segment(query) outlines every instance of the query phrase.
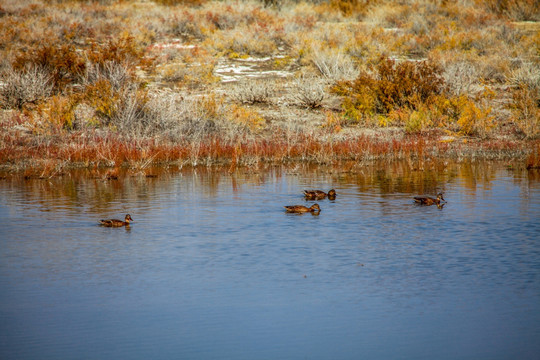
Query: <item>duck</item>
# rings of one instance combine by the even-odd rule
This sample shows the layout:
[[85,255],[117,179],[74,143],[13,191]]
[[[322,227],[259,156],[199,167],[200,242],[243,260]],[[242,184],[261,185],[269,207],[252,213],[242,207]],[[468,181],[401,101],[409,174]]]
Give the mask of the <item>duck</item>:
[[107,227],[116,227],[129,226],[131,221],[135,221],[131,218],[130,214],[126,214],[125,219],[124,221],[116,219],[110,219],[100,220],[100,225]]
[[437,198],[433,198],[428,196],[418,196],[414,197],[414,201],[419,204],[424,205],[431,205],[436,204],[437,206],[441,205],[441,200],[447,202],[444,198],[442,193],[438,193],[436,197]]
[[331,200],[335,199],[337,195],[336,191],[333,188],[326,193],[324,191],[318,190],[304,190],[304,194],[305,198],[309,200],[313,200],[317,199],[318,200],[323,199],[327,197]]
[[307,207],[302,205],[298,205],[284,206],[286,210],[286,212],[297,213],[316,212],[320,212],[321,210],[319,205],[315,203],[311,207]]

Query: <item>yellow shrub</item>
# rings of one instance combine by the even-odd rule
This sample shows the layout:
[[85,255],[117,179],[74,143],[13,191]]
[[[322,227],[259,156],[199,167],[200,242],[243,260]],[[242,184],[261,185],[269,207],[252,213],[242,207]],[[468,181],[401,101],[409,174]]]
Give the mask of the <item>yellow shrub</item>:
[[404,109],[396,109],[389,112],[388,117],[388,123],[393,125],[402,126],[400,125],[405,125],[409,116],[410,115],[408,111]]
[[119,98],[119,94],[113,90],[113,88],[109,80],[101,79],[86,87],[85,91],[81,96],[83,100],[95,109],[97,115],[103,118],[107,121],[113,116],[116,110]]
[[251,131],[255,132],[262,129],[264,127],[265,121],[263,117],[256,111],[241,106],[233,105],[231,109],[230,115],[230,119],[238,124],[242,125],[246,127]]
[[521,86],[513,92],[513,101],[510,107],[513,115],[513,121],[526,137],[531,138],[537,137],[540,133],[540,90],[539,90],[525,86]]
[[405,128],[407,132],[417,132],[422,131],[426,129],[432,125],[431,115],[428,109],[423,107],[416,110],[411,111],[405,123]]
[[342,117],[342,115],[334,113],[335,112],[329,111],[325,111],[325,115],[326,119],[324,123],[323,123],[321,127],[330,131],[331,132],[335,133],[339,133],[342,129],[341,123]]
[[67,96],[55,95],[50,98],[47,102],[42,105],[38,111],[42,114],[42,118],[47,122],[45,123],[54,127],[68,130],[73,128],[75,116],[74,111],[78,101],[75,98]]
[[494,117],[490,115],[491,113],[491,107],[486,108],[477,106],[473,101],[469,100],[465,105],[461,112],[460,116],[457,122],[460,128],[459,132],[464,135],[476,135],[485,137],[490,130],[494,127]]
[[204,118],[209,119],[218,119],[222,114],[222,107],[224,101],[222,97],[219,97],[214,94],[210,94],[212,95],[206,96],[199,100],[197,106],[199,111],[202,112]]

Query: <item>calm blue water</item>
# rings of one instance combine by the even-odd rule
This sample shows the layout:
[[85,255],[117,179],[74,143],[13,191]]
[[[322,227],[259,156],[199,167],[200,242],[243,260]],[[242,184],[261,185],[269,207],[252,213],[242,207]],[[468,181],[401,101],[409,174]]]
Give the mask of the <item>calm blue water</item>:
[[[496,164],[478,165],[448,165],[442,168],[411,171],[405,166],[355,168],[353,172],[336,169],[273,168],[264,170],[213,171],[209,170],[160,171],[156,179],[129,175],[116,180],[103,180],[76,173],[46,180],[0,179],[0,359],[18,359],[540,359],[540,173],[509,170]],[[337,189],[338,199],[318,201],[322,209],[320,216],[285,214],[282,205],[313,204],[302,199],[303,188]],[[449,203],[443,208],[414,206],[412,196],[423,193],[434,194],[441,189]],[[136,221],[128,230],[98,227],[96,220],[109,217],[121,218],[129,212]]]

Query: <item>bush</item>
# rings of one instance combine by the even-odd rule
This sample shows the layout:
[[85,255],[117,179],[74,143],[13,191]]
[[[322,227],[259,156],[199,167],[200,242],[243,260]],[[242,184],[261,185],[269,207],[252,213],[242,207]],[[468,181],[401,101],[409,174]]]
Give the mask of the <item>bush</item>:
[[74,97],[61,95],[54,95],[41,105],[39,111],[45,121],[44,126],[46,131],[50,127],[57,129],[61,129],[68,130],[73,129],[75,118],[75,108],[77,104],[77,101]]
[[1,79],[2,85],[0,85],[0,103],[2,107],[22,109],[25,104],[36,104],[43,99],[48,97],[52,90],[52,84],[50,75],[43,69],[36,66],[29,66],[21,71],[17,71],[11,68],[2,73]]
[[325,88],[326,88],[326,83],[319,78],[313,77],[304,77],[297,78],[293,86],[292,99],[300,105],[312,109],[321,107],[323,101],[327,96]]
[[149,96],[146,91],[132,87],[125,90],[117,101],[115,101],[115,110],[111,115],[110,124],[119,132],[124,135],[138,137],[159,134],[165,130],[159,126],[161,123],[155,119],[154,115],[148,106],[149,100]]
[[457,123],[460,128],[460,133],[464,135],[474,135],[482,137],[486,137],[493,127],[494,125],[494,118],[491,114],[491,108],[479,106],[473,102],[471,100],[462,110]]
[[364,71],[353,81],[340,81],[332,88],[332,92],[345,98],[344,103],[345,111],[351,113],[358,113],[370,115],[374,113],[387,114],[393,110],[403,108],[418,110],[421,105],[429,101],[432,97],[442,93],[444,89],[444,81],[442,77],[440,68],[436,65],[425,61],[421,62],[398,62],[388,59],[383,59],[376,67],[372,67],[370,72]]
[[507,16],[511,19],[519,21],[536,21],[540,20],[540,8],[538,0],[475,0],[478,4],[499,15],[503,15]]
[[338,11],[345,16],[349,16],[357,14],[361,15],[366,13],[366,9],[368,9],[370,5],[376,4],[382,2],[378,0],[329,0],[324,8],[331,10]]
[[84,92],[81,96],[81,101],[91,106],[95,110],[95,114],[102,120],[101,123],[108,124],[110,120],[116,112],[121,95],[118,89],[114,89],[110,81],[102,78],[87,86],[86,87]]
[[87,85],[92,84],[101,80],[105,80],[109,82],[113,89],[118,90],[124,87],[132,81],[132,77],[129,66],[127,64],[119,63],[115,61],[108,61],[101,64],[90,64],[87,66],[85,76],[82,82]]
[[330,80],[348,80],[353,79],[358,76],[358,72],[351,58],[347,55],[338,52],[319,49],[313,49],[314,52],[313,57],[313,63],[319,71],[322,76]]
[[447,85],[449,91],[454,95],[458,96],[464,94],[468,95],[479,90],[478,84],[481,77],[480,75],[480,71],[477,66],[473,63],[462,61],[454,63],[447,64],[442,75],[446,85]]
[[494,94],[489,90],[486,90],[478,96],[480,101],[476,101],[463,94],[459,96],[448,97],[442,96],[434,98],[430,106],[432,114],[432,119],[436,119],[436,126],[445,127],[462,135],[486,137],[495,125],[491,107],[488,104],[488,100],[492,99]]
[[229,119],[233,122],[233,126],[238,127],[239,128],[229,132],[234,134],[249,133],[257,132],[263,128],[265,121],[259,113],[253,110],[240,106],[233,105],[229,113]]
[[81,53],[77,51],[73,45],[67,44],[59,45],[52,43],[42,45],[36,49],[24,52],[18,54],[13,64],[14,69],[18,71],[33,67],[43,69],[46,73],[50,74],[53,91],[57,93],[62,91],[67,86],[79,82],[86,70],[86,62]]
[[426,129],[432,125],[431,115],[427,108],[420,108],[420,109],[412,111],[406,119],[405,124],[405,130],[408,132],[418,132]]
[[524,135],[528,138],[534,138],[540,134],[540,69],[532,63],[526,63],[510,74],[508,81],[513,88],[512,95],[512,101],[509,106],[513,116],[513,121]]
[[521,86],[512,92],[512,102],[510,106],[513,116],[513,121],[524,135],[526,138],[536,138],[540,133],[540,98],[538,95],[538,90],[536,89],[525,86]]
[[152,60],[144,58],[144,49],[136,43],[133,36],[126,35],[122,35],[115,39],[111,39],[102,44],[93,41],[90,48],[86,53],[87,60],[95,66],[105,67],[110,63],[123,64],[131,68],[133,68],[138,65],[149,65]]
[[237,83],[232,89],[230,95],[231,98],[240,103],[250,104],[261,103],[270,103],[272,98],[276,92],[276,86],[274,81],[264,79],[262,80],[250,80],[248,79]]
[[[144,52],[135,42],[132,36],[122,36],[117,39],[110,40],[102,44],[93,41],[88,49],[79,49],[71,44],[46,43],[37,48],[17,55],[13,65],[14,69],[20,71],[30,67],[36,67],[42,69],[50,74],[54,92],[60,93],[70,86],[83,83],[88,75],[92,73],[109,73],[110,77],[120,75],[125,76],[138,65],[148,65],[151,60],[144,58]],[[118,67],[123,67],[120,72]]]
[[156,3],[168,6],[184,5],[187,6],[200,6],[207,2],[207,0],[152,0]]

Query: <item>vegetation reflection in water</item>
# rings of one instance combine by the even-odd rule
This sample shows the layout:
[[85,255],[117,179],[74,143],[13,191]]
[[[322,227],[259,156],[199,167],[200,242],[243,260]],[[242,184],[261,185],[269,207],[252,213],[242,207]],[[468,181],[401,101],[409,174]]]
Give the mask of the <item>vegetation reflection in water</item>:
[[[539,219],[540,171],[515,169],[496,163],[393,163],[370,165],[343,163],[340,167],[303,166],[220,169],[147,169],[146,174],[80,170],[47,179],[8,177],[0,181],[0,288],[1,358],[111,358],[350,358],[365,356],[369,358],[533,358],[540,350],[540,268]],[[322,210],[319,216],[285,214],[283,206],[295,203],[311,206],[315,201],[304,200],[303,189],[337,189],[337,200],[317,200]],[[413,197],[420,194],[435,195],[442,191],[449,204],[443,208],[415,206]],[[123,216],[129,212],[137,221],[128,228],[114,229],[99,227],[98,219]]]
[[[497,162],[465,163],[456,163],[445,161],[419,163],[397,162],[368,165],[347,162],[345,166],[304,165],[288,166],[265,165],[255,168],[241,168],[231,171],[227,168],[213,167],[201,167],[182,169],[156,167],[149,169],[144,173],[132,172],[128,169],[114,170],[114,177],[109,170],[74,170],[46,179],[23,179],[19,176],[6,177],[4,181],[16,188],[22,187],[24,196],[47,205],[54,199],[53,204],[80,213],[79,206],[84,204],[90,213],[101,213],[108,210],[112,204],[136,200],[140,202],[151,202],[156,193],[172,190],[163,187],[174,187],[173,178],[186,174],[193,177],[193,191],[201,194],[206,197],[218,197],[221,186],[230,184],[233,192],[239,191],[243,185],[262,186],[288,176],[315,177],[323,176],[328,183],[353,185],[360,192],[376,189],[382,194],[408,193],[412,195],[425,194],[435,195],[444,189],[448,183],[459,181],[466,190],[469,195],[474,195],[480,185],[484,189],[490,189],[501,167],[507,167],[509,176],[513,177],[515,182],[526,187],[529,182],[536,182],[540,180],[540,172],[535,170],[515,169]],[[299,200],[302,193],[304,189],[299,189]]]

